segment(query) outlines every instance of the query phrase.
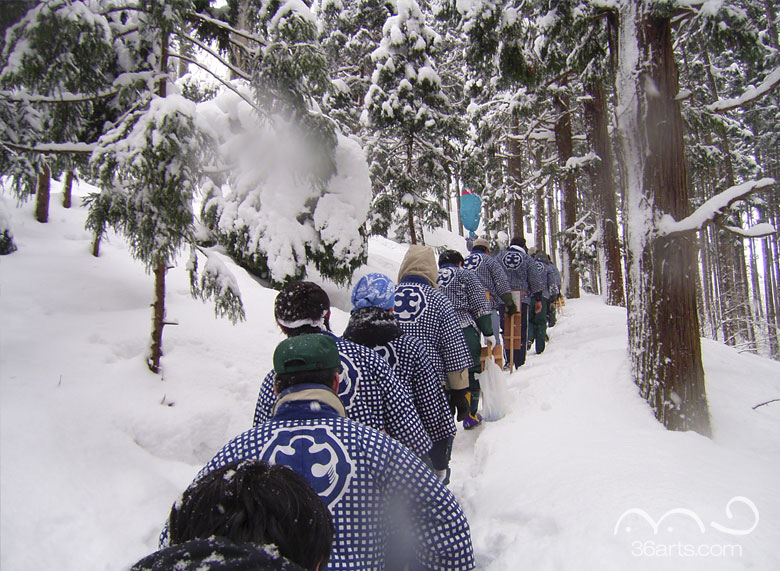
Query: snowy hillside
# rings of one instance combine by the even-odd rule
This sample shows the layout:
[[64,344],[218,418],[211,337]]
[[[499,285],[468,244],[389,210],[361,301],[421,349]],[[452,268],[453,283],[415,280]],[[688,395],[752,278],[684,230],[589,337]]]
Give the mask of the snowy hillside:
[[[260,380],[270,367],[272,350],[282,337],[271,315],[275,295],[234,265],[248,318],[236,326],[214,317],[212,306],[191,299],[183,263],[168,273],[168,319],[179,324],[165,327],[162,377],[150,373],[144,363],[151,327],[152,278],[130,258],[122,240],[112,236],[97,259],[90,255],[90,237],[83,229],[86,209],[63,210],[55,193],[48,225],[34,222],[31,203],[19,209],[4,195],[19,251],[0,259],[0,378],[1,383],[0,436],[0,567],[5,571],[47,569],[96,570],[125,568],[156,548],[157,536],[171,504],[205,462],[230,438],[250,426]],[[703,340],[704,361],[715,438],[664,431],[629,380],[624,311],[591,296],[568,302],[544,355],[529,355],[529,362],[509,379],[511,413],[503,419],[469,432],[460,431],[454,445],[452,488],[470,519],[479,570],[504,571],[520,569],[739,569],[770,570],[780,568],[780,485],[780,403],[751,407],[780,397],[780,364]],[[394,278],[406,247],[376,238],[370,245],[369,265],[359,272],[382,271]],[[348,310],[348,291],[326,285],[335,306]],[[334,310],[333,331],[342,332],[349,314]],[[463,249],[462,239],[454,236],[449,246]],[[442,232],[432,242],[447,242]]]

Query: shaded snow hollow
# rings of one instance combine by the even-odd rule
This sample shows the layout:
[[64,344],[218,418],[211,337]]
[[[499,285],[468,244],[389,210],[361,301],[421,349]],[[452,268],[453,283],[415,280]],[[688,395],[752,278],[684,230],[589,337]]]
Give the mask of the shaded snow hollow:
[[[235,326],[214,317],[212,306],[191,299],[183,260],[168,276],[168,319],[179,324],[165,328],[163,377],[149,373],[144,360],[150,332],[152,279],[129,255],[123,240],[111,235],[97,260],[90,255],[90,237],[83,229],[85,209],[63,210],[55,193],[48,225],[34,222],[31,203],[18,210],[8,196],[4,197],[19,252],[0,258],[0,383],[0,481],[1,569],[97,570],[125,568],[155,549],[158,533],[171,505],[203,465],[227,440],[249,427],[262,374],[270,368],[272,350],[282,337],[271,316],[275,292],[263,288],[228,260],[244,297],[248,320]],[[709,340],[702,343],[714,432],[712,441],[692,433],[668,433],[656,422],[629,379],[624,310],[604,306],[600,298],[590,296],[568,302],[543,356],[530,353],[527,365],[509,378],[510,412],[504,419],[465,433],[460,429],[454,445],[452,488],[470,519],[478,567],[490,571],[612,569],[780,569],[777,539],[780,535],[780,402],[752,409],[753,405],[780,397],[780,363],[741,353]],[[369,263],[358,275],[378,270],[395,278],[406,247],[380,238],[371,240]],[[349,290],[327,286],[334,305],[348,310]],[[462,249],[462,239],[440,231],[427,239]],[[331,325],[340,334],[349,314],[335,309]]]

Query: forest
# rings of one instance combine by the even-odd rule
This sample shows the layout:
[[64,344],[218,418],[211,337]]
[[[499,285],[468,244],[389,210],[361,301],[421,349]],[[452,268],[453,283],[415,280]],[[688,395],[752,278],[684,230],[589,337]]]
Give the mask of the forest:
[[[701,354],[701,337],[711,338],[745,351],[780,359],[780,255],[777,229],[780,224],[780,53],[777,8],[772,0],[621,0],[517,2],[490,0],[425,1],[409,0],[229,0],[225,3],[206,0],[16,0],[3,3],[0,63],[0,174],[17,200],[35,199],[37,221],[46,223],[51,180],[62,180],[66,207],[74,177],[100,189],[86,198],[95,257],[108,228],[126,237],[133,255],[154,278],[155,300],[148,366],[157,372],[162,356],[166,273],[184,254],[194,296],[213,300],[217,314],[239,321],[245,314],[234,279],[213,252],[223,251],[271,286],[314,274],[343,285],[366,260],[368,236],[379,235],[412,245],[423,240],[422,228],[452,227],[463,190],[482,197],[484,230],[497,249],[521,234],[551,255],[562,271],[566,298],[578,298],[581,290],[603,296],[607,304],[626,308],[633,380],[661,423],[673,430],[711,431]],[[0,250],[13,252],[13,231],[0,211]]]

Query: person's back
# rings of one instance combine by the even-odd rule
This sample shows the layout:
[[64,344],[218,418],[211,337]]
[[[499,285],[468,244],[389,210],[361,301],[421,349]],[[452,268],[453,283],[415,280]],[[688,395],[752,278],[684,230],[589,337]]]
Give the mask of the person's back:
[[466,369],[472,365],[473,361],[459,325],[457,316],[452,305],[445,295],[437,290],[438,271],[435,256],[430,248],[411,246],[402,264],[396,289],[394,311],[404,332],[420,340],[425,344],[442,382],[451,384],[453,379],[449,374],[463,371],[464,387],[468,386]]
[[[341,372],[338,393],[349,417],[375,429],[384,431],[423,458],[431,448],[431,442],[414,407],[411,394],[403,387],[388,363],[367,347],[337,337],[328,331],[329,301],[324,291],[311,282],[295,282],[287,286],[278,296],[275,305],[275,316],[282,330],[289,336],[316,332],[333,338],[337,344],[341,361]],[[253,420],[254,426],[271,418],[276,398],[274,391],[274,372],[270,371],[263,379],[259,392]]]
[[[415,554],[411,562],[413,566],[431,569],[468,570],[474,567],[470,533],[467,521],[456,500],[419,458],[387,435],[344,417],[344,409],[333,391],[338,382],[337,372],[331,373],[332,383],[330,389],[322,383],[301,382],[305,377],[292,378],[276,355],[285,347],[307,341],[298,336],[281,343],[274,357],[279,400],[272,419],[256,426],[232,440],[208,463],[201,473],[207,473],[227,463],[246,458],[257,458],[271,463],[287,465],[306,478],[333,515],[335,534],[329,569],[385,569],[386,526],[392,514],[406,513],[411,519],[398,525],[412,530],[417,542],[408,553]],[[388,506],[398,507],[403,500],[409,502],[408,510],[387,510]],[[289,363],[305,362],[293,351]],[[332,351],[337,354],[334,342]]]
[[469,390],[468,394],[469,408],[468,416],[462,420],[465,429],[473,429],[481,424],[482,419],[478,411],[481,386],[476,375],[482,371],[480,361],[482,346],[479,333],[483,334],[490,345],[498,345],[493,326],[493,312],[484,287],[475,273],[462,267],[463,257],[459,252],[452,250],[445,250],[440,253],[438,282],[440,291],[446,295],[455,308],[464,337],[469,347],[474,364],[469,370]]
[[[430,450],[431,442],[414,407],[411,393],[405,389],[388,363],[372,350],[351,341],[333,336],[338,347],[342,366],[338,395],[345,407],[348,417],[367,426],[384,431],[422,457]],[[254,415],[253,426],[271,419],[276,398],[273,389],[273,371],[269,371],[262,382]]]
[[439,276],[438,281],[440,290],[450,301],[453,305],[461,328],[472,326],[479,329],[479,319],[491,315],[491,306],[485,293],[485,288],[473,271],[452,264],[442,265],[440,260]]
[[492,303],[494,308],[500,306],[502,302],[507,303],[506,296],[511,290],[506,274],[502,266],[489,253],[487,247],[487,241],[483,239],[479,239],[475,243],[474,247],[470,255],[465,258],[462,267],[475,272],[486,291],[490,293]]
[[449,447],[456,430],[443,384],[422,342],[404,332],[393,312],[395,287],[388,276],[378,273],[372,273],[361,278],[353,289],[352,296],[353,307],[348,325],[343,334],[345,338],[370,348],[376,352],[390,365],[405,388],[411,392],[415,407],[427,432],[433,443],[430,453],[431,464],[438,473],[446,472],[449,466]]

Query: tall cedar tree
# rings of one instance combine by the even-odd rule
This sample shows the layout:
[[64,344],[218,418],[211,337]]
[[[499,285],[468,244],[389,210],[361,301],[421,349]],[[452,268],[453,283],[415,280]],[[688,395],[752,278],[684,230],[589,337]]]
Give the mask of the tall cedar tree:
[[446,159],[441,142],[443,138],[452,135],[453,125],[450,106],[434,61],[440,37],[428,24],[416,0],[401,0],[396,3],[396,13],[389,16],[384,25],[381,43],[371,56],[375,64],[370,86],[364,101],[364,125],[374,125],[376,137],[371,143],[374,160],[374,176],[381,169],[381,177],[384,188],[375,202],[380,214],[389,218],[398,207],[405,208],[408,234],[412,245],[422,236],[415,222],[415,216],[433,210],[439,223],[444,219],[445,213],[437,200],[447,192]]

